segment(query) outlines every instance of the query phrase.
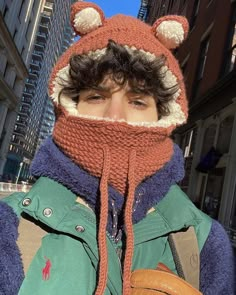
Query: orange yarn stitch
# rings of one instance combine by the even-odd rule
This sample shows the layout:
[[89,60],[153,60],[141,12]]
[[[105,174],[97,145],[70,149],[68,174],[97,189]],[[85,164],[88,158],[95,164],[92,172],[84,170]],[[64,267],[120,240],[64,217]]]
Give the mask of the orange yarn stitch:
[[129,163],[129,171],[128,180],[129,188],[128,197],[126,202],[125,213],[125,217],[126,239],[126,243],[125,256],[123,274],[123,294],[128,295],[130,294],[130,282],[132,263],[133,254],[134,246],[134,237],[132,220],[133,208],[134,199],[135,187],[135,173],[136,155],[136,151],[132,150],[130,154]]
[[76,163],[96,177],[102,177],[103,157],[103,150],[104,146],[109,146],[111,155],[111,168],[108,182],[120,192],[124,195],[127,193],[127,178],[129,163],[128,164],[130,149],[136,149],[136,155],[135,186],[147,177],[153,174],[167,163],[170,159],[173,153],[173,144],[171,139],[166,136],[166,130],[158,127],[149,127],[133,126],[123,122],[110,122],[103,120],[94,120],[70,116],[68,116],[65,110],[62,109],[56,121],[53,134],[53,138],[55,142],[61,149],[68,156]]
[[[168,49],[156,38],[152,32],[153,28],[150,26],[132,17],[123,15],[116,15],[108,19],[105,19],[103,25],[97,29],[82,37],[79,41],[74,43],[59,59],[52,71],[49,83],[49,91],[51,96],[54,91],[54,83],[57,75],[60,70],[68,65],[71,56],[78,54],[87,54],[92,51],[97,51],[95,50],[106,48],[109,40],[113,40],[119,44],[124,45],[148,52],[152,53],[156,56],[164,55],[166,58],[166,64],[167,66],[177,78],[181,89],[181,93],[176,102],[179,104],[187,119],[188,105],[186,98],[185,87],[182,74],[178,62],[169,49]],[[177,127],[173,124],[169,129],[171,131]],[[172,16],[173,20],[178,19],[178,16]],[[187,31],[187,22],[183,25]],[[73,9],[73,16],[75,13]]]
[[108,214],[108,180],[110,169],[110,157],[109,148],[105,146],[103,150],[103,165],[102,176],[100,184],[100,191],[101,195],[100,200],[100,216],[99,227],[98,238],[99,260],[99,279],[95,295],[103,295],[105,291],[107,279],[108,267],[108,257],[106,239],[106,229]]

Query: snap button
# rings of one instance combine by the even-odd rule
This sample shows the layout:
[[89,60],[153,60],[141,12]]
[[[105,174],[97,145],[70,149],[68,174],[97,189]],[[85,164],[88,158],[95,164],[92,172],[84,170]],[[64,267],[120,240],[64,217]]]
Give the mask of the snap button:
[[29,206],[31,204],[32,200],[30,198],[26,198],[22,201],[22,205],[25,207]]
[[85,230],[85,228],[83,226],[79,225],[78,224],[75,228],[76,231],[79,232],[84,232]]
[[45,208],[43,211],[43,215],[46,217],[50,217],[52,214],[52,209],[50,208]]

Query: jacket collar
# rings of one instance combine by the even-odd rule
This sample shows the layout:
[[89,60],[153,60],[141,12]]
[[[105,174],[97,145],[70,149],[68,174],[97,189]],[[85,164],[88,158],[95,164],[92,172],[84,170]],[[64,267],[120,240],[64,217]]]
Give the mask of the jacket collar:
[[[62,185],[46,177],[41,177],[36,183],[28,194],[25,195],[19,203],[21,210],[55,230],[68,233],[79,237],[86,240],[90,244],[96,244],[96,217],[94,212],[85,206],[76,202],[77,196]],[[173,185],[168,192],[166,196],[154,207],[154,211],[149,214],[134,226],[135,240],[135,245],[150,239],[162,236],[174,231],[178,231],[191,225],[195,226],[201,222],[203,218],[201,212],[196,210],[192,202],[188,199],[177,185]],[[75,231],[76,225],[79,225],[86,229],[86,233]],[[27,206],[25,205],[25,201],[28,201]]]
[[[48,138],[39,150],[34,160],[31,168],[32,174],[36,177],[48,177],[65,186],[75,194],[83,198],[93,210],[97,210],[97,197],[99,193],[99,179],[89,174],[62,153],[58,147],[54,143],[52,139]],[[174,153],[170,161],[160,170],[152,176],[148,178],[138,185],[135,191],[135,200],[133,218],[133,222],[136,223],[145,217],[149,209],[151,208],[161,201],[171,186],[182,179],[184,175],[183,159],[182,152],[176,144],[174,147]],[[108,229],[111,233],[113,209],[112,203],[115,203],[115,209],[118,213],[122,212],[124,201],[124,197],[110,185],[108,189],[109,195],[109,212]]]

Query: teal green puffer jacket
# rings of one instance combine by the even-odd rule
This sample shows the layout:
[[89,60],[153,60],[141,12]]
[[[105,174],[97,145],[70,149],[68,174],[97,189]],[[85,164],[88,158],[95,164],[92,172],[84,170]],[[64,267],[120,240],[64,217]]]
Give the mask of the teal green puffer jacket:
[[[60,184],[47,178],[43,177],[38,180],[29,193],[16,193],[3,200],[10,205],[19,217],[26,213],[49,228],[49,233],[44,236],[40,247],[32,261],[22,285],[19,294],[24,295],[40,294],[61,295],[93,294],[96,287],[96,274],[99,258],[96,237],[96,220],[94,212],[84,205],[77,202],[77,196]],[[197,235],[200,251],[203,246],[209,233],[211,225],[211,219],[195,208],[178,186],[174,184],[160,203],[142,220],[134,225],[134,231],[135,243],[132,269],[150,268],[154,270],[160,261],[168,266],[172,271],[176,272],[175,266],[167,238],[170,232],[177,231],[190,226],[194,226]],[[109,266],[106,295],[122,295],[122,276],[121,265],[118,254],[122,248],[122,243],[115,244],[107,233],[108,256]],[[43,271],[48,261],[50,270],[45,277]]]

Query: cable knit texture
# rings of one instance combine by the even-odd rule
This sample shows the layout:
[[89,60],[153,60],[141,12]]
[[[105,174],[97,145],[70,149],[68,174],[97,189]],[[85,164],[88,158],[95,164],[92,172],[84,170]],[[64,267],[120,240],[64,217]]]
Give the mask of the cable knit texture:
[[19,250],[16,241],[18,237],[18,227],[19,221],[16,215],[13,211],[13,209],[6,204],[2,202],[0,202],[0,257],[0,295],[17,295],[22,282],[24,277],[23,266]]
[[159,128],[151,127],[132,126],[124,122],[107,122],[104,120],[93,120],[69,116],[62,110],[56,121],[53,134],[53,138],[56,143],[65,154],[87,171],[93,175],[98,177],[102,177],[103,161],[103,149],[108,146],[111,156],[111,166],[109,178],[109,183],[125,196],[127,189],[127,178],[129,162],[129,154],[131,149],[136,150],[135,186],[145,178],[153,174],[160,169],[169,161],[173,154],[173,141],[164,134],[159,132]]
[[[55,144],[50,136],[40,148],[34,159],[31,168],[31,172],[35,177],[46,176],[62,184],[85,200],[93,210],[98,211],[99,187],[100,179],[93,176],[88,173],[64,154]],[[162,169],[146,179],[136,187],[135,194],[133,218],[133,223],[137,223],[144,218],[148,210],[158,203],[165,195],[171,186],[182,179],[184,175],[184,168],[182,152],[178,146],[174,144],[174,152],[171,159]],[[116,209],[120,213],[124,204],[124,196],[109,184],[108,188],[109,200],[109,209],[108,230],[111,234],[112,226],[112,208],[111,201],[114,200]]]

